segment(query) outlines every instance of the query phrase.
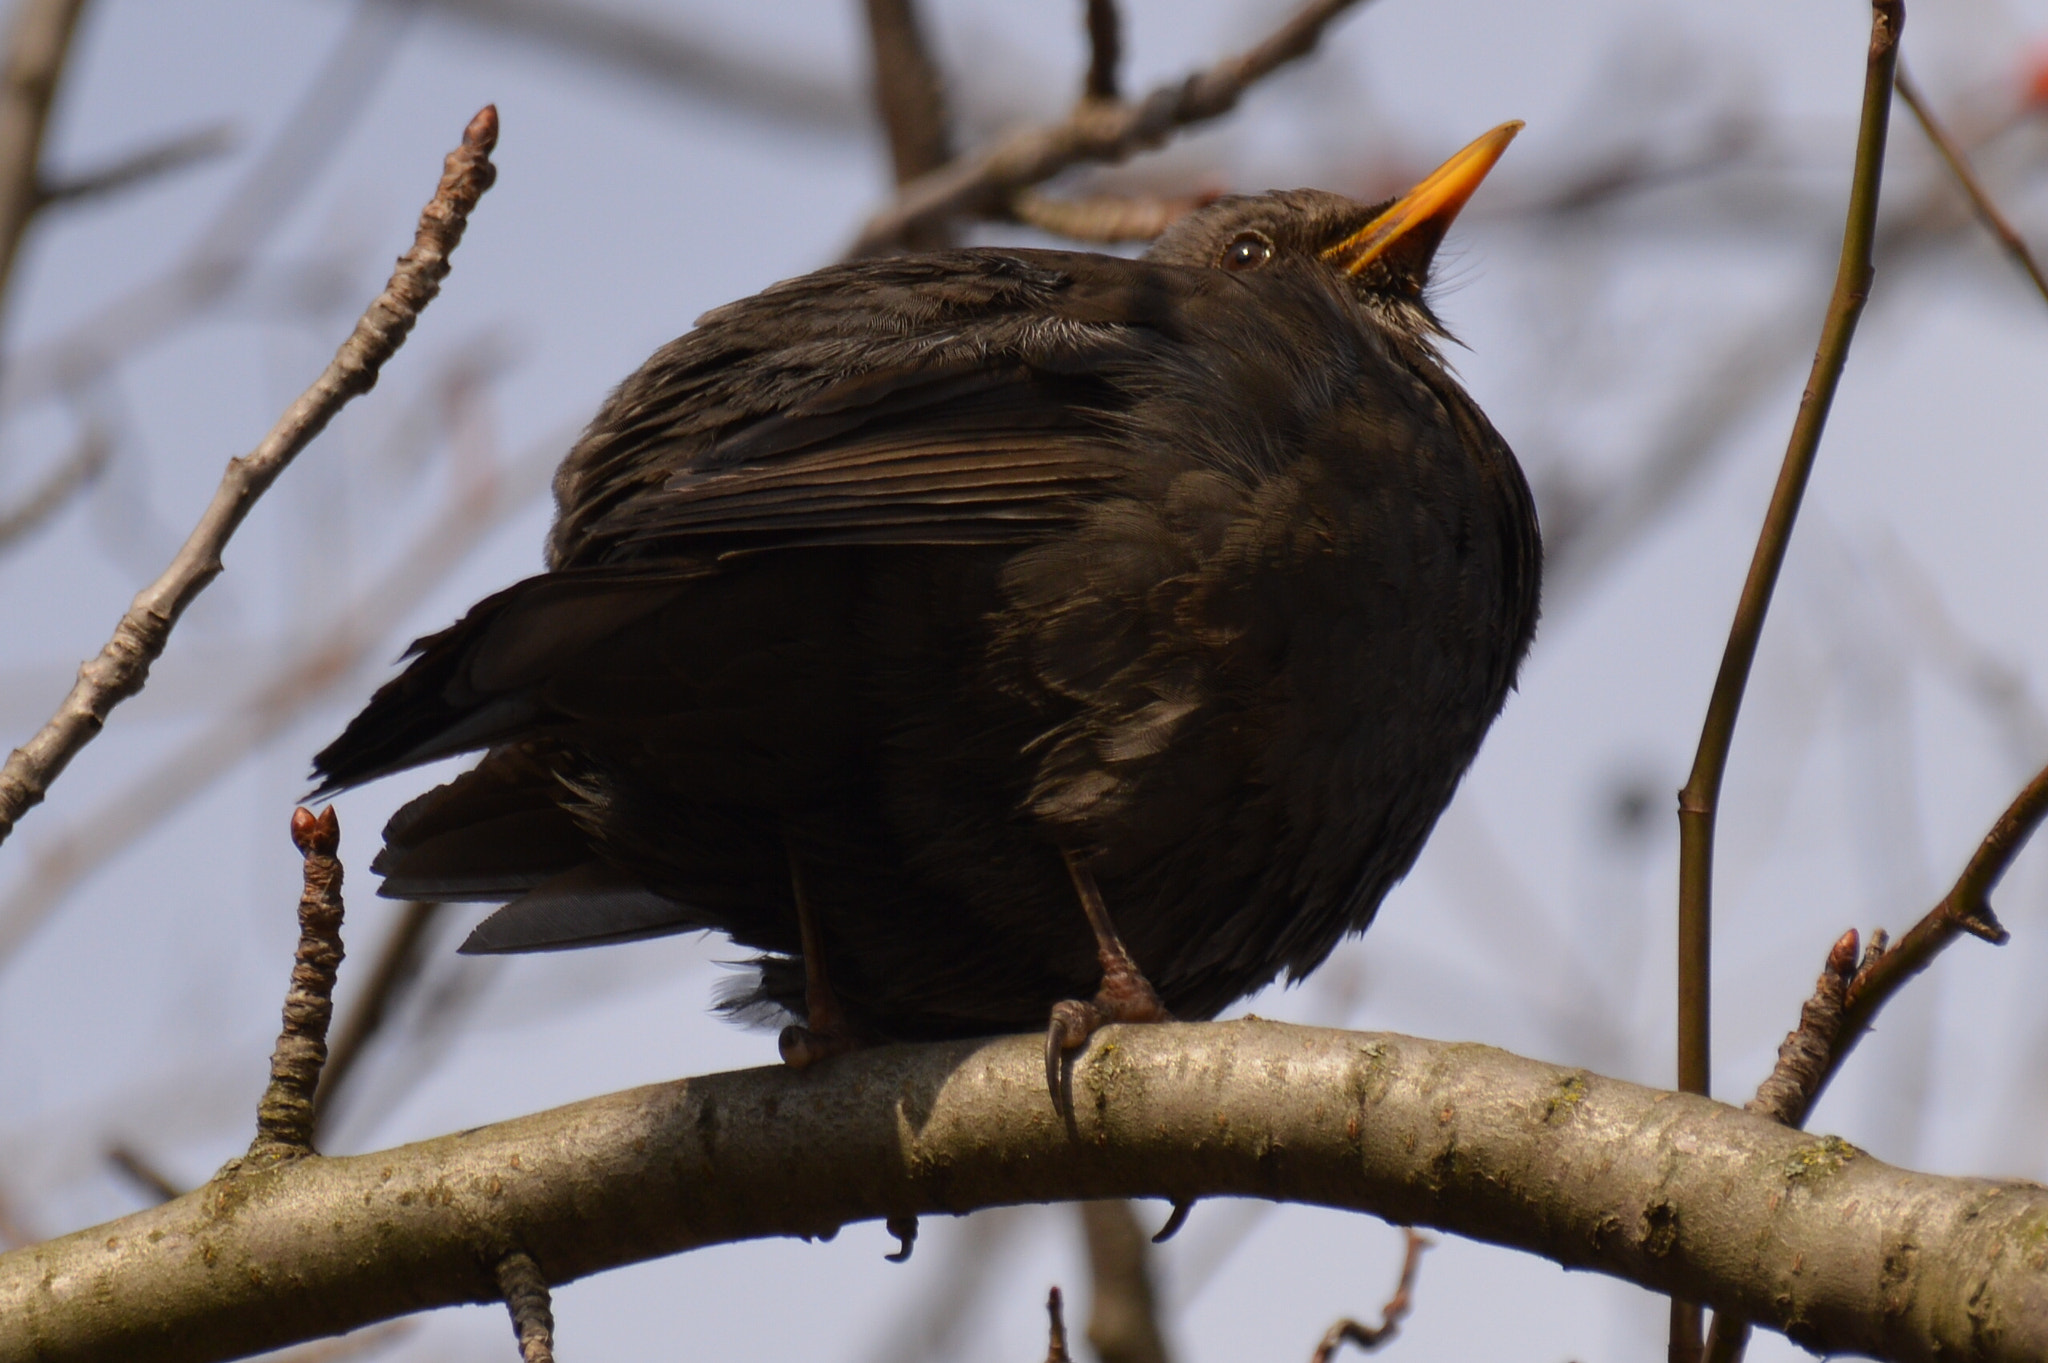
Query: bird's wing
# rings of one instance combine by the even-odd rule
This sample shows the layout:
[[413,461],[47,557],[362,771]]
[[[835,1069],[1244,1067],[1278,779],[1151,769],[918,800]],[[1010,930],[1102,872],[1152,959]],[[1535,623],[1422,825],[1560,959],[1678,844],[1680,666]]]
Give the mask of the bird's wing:
[[1143,360],[1171,342],[1176,301],[1202,285],[1201,271],[1068,253],[978,250],[851,264],[804,276],[707,315],[696,330],[659,352],[611,397],[557,475],[559,518],[550,550],[556,567],[823,544],[1026,543],[1071,520],[1090,493],[1129,475],[1132,455],[1117,428]]

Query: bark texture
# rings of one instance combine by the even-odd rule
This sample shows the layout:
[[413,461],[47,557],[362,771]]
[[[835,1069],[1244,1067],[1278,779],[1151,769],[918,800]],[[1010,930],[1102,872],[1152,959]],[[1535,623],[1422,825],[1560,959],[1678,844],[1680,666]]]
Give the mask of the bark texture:
[[766,1068],[640,1088],[386,1152],[235,1172],[165,1206],[0,1258],[0,1360],[220,1360],[426,1308],[500,1298],[491,1266],[521,1249],[556,1283],[653,1256],[764,1235],[828,1236],[850,1221],[1076,1198],[1254,1196],[1345,1207],[1508,1245],[1735,1312],[1819,1350],[1902,1360],[2037,1361],[2048,1356],[2048,1189],[2028,1183],[1939,1177],[1891,1168],[1837,1139],[1801,1132],[1704,1098],[1652,1090],[1484,1047],[1248,1021],[1105,1029],[1074,1068],[1075,1124],[1058,1123],[1047,1099],[1038,1037],[874,1050],[800,1072]]

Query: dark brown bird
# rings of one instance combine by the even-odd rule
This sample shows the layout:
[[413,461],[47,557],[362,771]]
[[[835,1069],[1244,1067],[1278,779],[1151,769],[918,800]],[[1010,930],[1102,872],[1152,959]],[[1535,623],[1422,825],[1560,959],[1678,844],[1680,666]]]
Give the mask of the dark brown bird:
[[763,956],[734,1009],[793,1014],[783,1051],[796,1064],[858,1042],[985,1034],[1045,1026],[1056,1102],[1059,1058],[1105,1021],[1210,1016],[1278,976],[1310,973],[1410,867],[1511,687],[1537,618],[1541,547],[1530,493],[1512,453],[1443,365],[1423,287],[1441,235],[1521,125],[1510,123],[1472,144],[1405,197],[1373,207],[1314,190],[1225,199],[1187,216],[1141,260],[1028,249],[953,250],[829,267],[714,311],[620,385],[559,469],[547,571],[498,593],[412,649],[412,661],[315,761],[327,791],[453,754],[483,749],[481,764],[397,813],[376,866],[391,897],[510,902],[476,928],[464,951],[535,951],[715,927]]

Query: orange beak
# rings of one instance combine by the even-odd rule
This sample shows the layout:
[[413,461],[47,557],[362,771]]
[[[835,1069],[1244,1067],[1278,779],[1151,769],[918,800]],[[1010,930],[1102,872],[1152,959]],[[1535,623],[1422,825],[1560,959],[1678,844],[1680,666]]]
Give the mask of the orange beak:
[[1428,263],[1448,228],[1524,125],[1520,120],[1504,123],[1471,142],[1352,236],[1323,252],[1323,258],[1355,277],[1376,261],[1386,260],[1396,277],[1407,276],[1419,284]]

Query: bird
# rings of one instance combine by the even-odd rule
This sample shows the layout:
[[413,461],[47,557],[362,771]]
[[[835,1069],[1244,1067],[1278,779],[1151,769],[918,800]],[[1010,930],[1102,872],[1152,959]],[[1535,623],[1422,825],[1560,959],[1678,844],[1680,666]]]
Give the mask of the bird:
[[373,867],[391,898],[500,903],[461,947],[471,953],[546,951],[708,929],[757,954],[721,1004],[741,1020],[783,1021],[782,1058],[798,1068],[865,1045],[1045,1029],[1048,1088],[1059,1106],[1061,1065],[1105,1024],[1208,1018],[1283,975],[1299,981],[1366,925],[1414,861],[1512,689],[1538,620],[1542,544],[1531,490],[1512,451],[1450,372],[1427,291],[1443,235],[1522,125],[1510,122],[1473,141],[1402,197],[1372,205],[1318,189],[1223,197],[1184,215],[1139,258],[1001,245],[837,263],[709,312],[614,390],[558,468],[545,571],[501,590],[411,648],[408,663],[313,761],[322,796],[459,753],[483,753],[477,764],[398,809]]

